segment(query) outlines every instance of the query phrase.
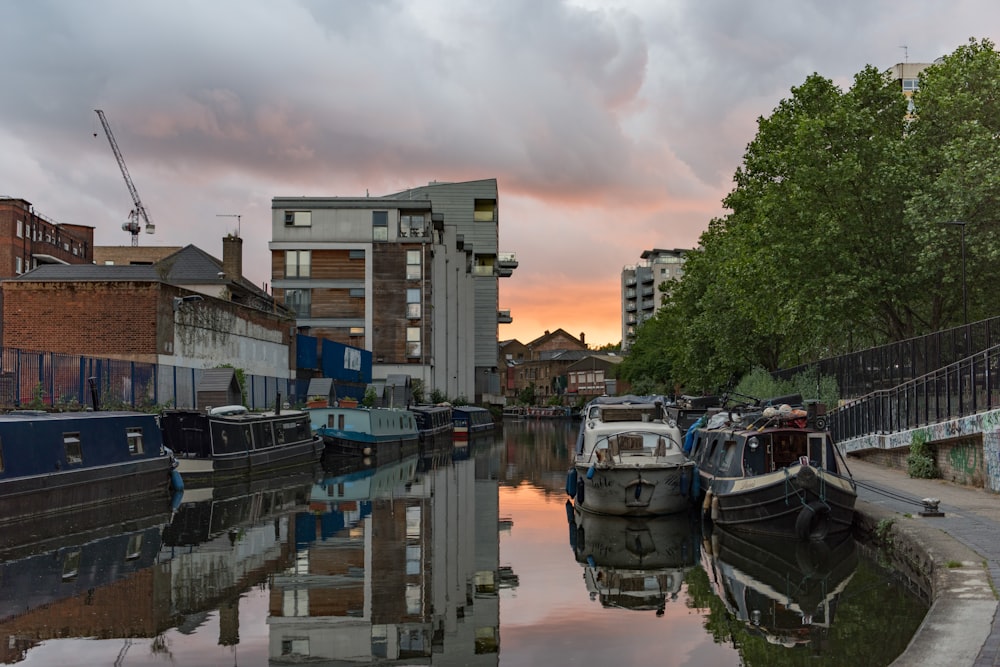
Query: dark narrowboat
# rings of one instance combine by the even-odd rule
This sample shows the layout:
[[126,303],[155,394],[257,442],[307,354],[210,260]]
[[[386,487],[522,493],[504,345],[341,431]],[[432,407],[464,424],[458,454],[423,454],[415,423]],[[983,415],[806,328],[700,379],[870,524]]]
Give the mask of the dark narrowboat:
[[698,466],[704,497],[702,507],[714,525],[733,530],[814,540],[851,530],[857,494],[856,486],[839,451],[826,428],[822,405],[812,403],[806,408],[801,407],[801,397],[795,396],[768,401],[764,404],[717,409],[704,425],[695,429],[690,456]]
[[269,475],[278,470],[316,464],[323,450],[323,440],[312,432],[309,413],[293,410],[253,413],[242,406],[221,406],[205,412],[194,410],[166,410],[159,416],[165,444],[172,450],[178,461],[178,467],[186,487],[203,487],[214,486],[247,476]]

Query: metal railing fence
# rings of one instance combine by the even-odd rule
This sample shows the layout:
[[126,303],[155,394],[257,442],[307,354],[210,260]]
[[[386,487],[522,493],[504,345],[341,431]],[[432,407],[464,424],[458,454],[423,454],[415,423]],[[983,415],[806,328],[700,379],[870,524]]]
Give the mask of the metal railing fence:
[[958,361],[900,384],[889,389],[875,391],[850,401],[828,413],[828,423],[835,442],[867,435],[892,433],[946,421],[1000,407],[1000,345],[995,345]]
[[881,346],[816,361],[812,363],[784,369],[771,373],[774,378],[785,380],[805,371],[813,372],[817,370],[821,376],[830,376],[835,378],[842,397],[860,397],[876,391],[887,390],[973,356],[983,351],[1000,345],[1000,317],[996,317]]

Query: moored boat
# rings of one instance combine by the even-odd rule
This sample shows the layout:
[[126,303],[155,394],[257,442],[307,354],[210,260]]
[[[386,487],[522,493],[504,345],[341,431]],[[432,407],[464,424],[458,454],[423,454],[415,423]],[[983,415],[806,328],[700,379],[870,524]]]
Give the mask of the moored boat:
[[597,513],[623,516],[654,516],[678,512],[688,508],[696,473],[694,465],[682,452],[681,434],[677,425],[666,417],[663,400],[658,397],[629,396],[603,397],[593,400],[585,407],[577,444],[573,468],[569,471],[566,489],[578,508]]
[[171,485],[180,486],[180,479],[174,475],[174,460],[164,448],[159,425],[154,414],[126,411],[98,411],[53,413],[31,410],[22,410],[0,415],[0,526],[28,518],[43,521],[67,511],[100,506],[116,501],[137,502],[151,494],[162,496]]
[[322,439],[312,432],[307,412],[294,410],[251,412],[242,406],[221,406],[204,412],[195,410],[164,410],[159,417],[165,443],[173,451],[186,487],[216,486],[246,476],[270,475],[275,471],[307,465],[318,460],[323,448]]
[[323,456],[357,458],[372,466],[399,460],[407,456],[417,453],[419,441],[418,425],[413,411],[393,408],[338,407],[325,409],[326,423],[315,430],[323,440],[325,449]]
[[413,414],[417,424],[418,434],[421,441],[444,434],[450,434],[453,428],[452,414],[453,410],[450,404],[444,403],[440,404],[421,404],[410,406],[410,410]]
[[857,496],[856,485],[826,428],[821,406],[813,404],[803,409],[799,396],[788,396],[738,408],[721,408],[710,417],[705,425],[695,429],[691,457],[696,461],[705,494],[703,508],[714,524],[729,529],[803,539],[823,540],[827,535],[850,531]]
[[488,409],[477,406],[466,405],[453,407],[453,435],[456,440],[468,440],[477,435],[491,431],[496,427],[491,413]]

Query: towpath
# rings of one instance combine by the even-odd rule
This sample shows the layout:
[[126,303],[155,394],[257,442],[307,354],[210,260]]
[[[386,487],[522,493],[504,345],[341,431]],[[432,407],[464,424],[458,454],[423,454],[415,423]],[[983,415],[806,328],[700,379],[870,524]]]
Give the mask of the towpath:
[[[904,538],[896,542],[903,548],[911,548],[927,560],[926,567],[932,572],[933,598],[928,614],[905,652],[893,663],[894,667],[954,667],[959,666],[1000,667],[1000,619],[998,613],[997,589],[1000,584],[1000,496],[982,490],[938,480],[911,479],[904,471],[849,458],[847,464],[858,483],[859,501],[857,509],[875,522],[891,520],[891,530]],[[923,498],[937,498],[943,517],[921,516]]]

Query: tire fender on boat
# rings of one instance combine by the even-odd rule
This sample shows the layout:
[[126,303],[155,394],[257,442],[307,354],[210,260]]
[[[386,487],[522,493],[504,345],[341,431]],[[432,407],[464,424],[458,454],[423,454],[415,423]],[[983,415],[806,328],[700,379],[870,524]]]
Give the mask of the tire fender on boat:
[[796,536],[801,540],[824,540],[828,534],[830,525],[830,506],[823,501],[813,501],[803,507],[796,520],[795,527]]
[[719,509],[719,502],[718,498],[713,495],[711,502],[711,511],[710,515],[713,522],[714,523],[718,521]]

